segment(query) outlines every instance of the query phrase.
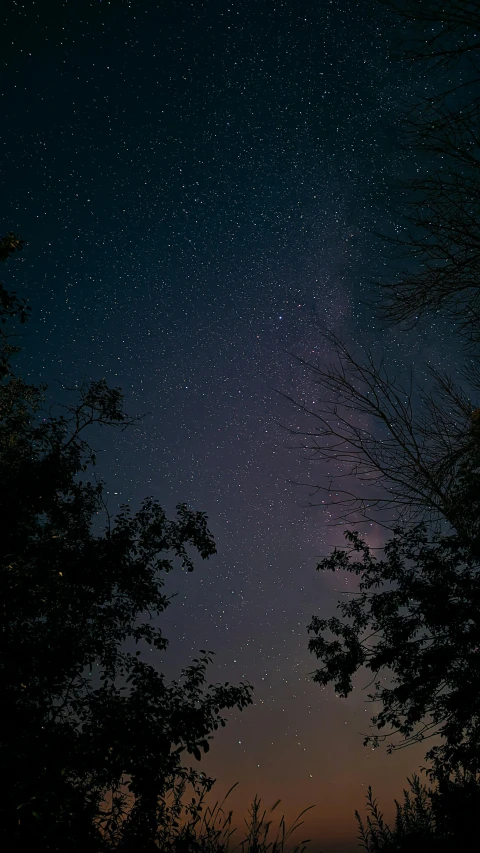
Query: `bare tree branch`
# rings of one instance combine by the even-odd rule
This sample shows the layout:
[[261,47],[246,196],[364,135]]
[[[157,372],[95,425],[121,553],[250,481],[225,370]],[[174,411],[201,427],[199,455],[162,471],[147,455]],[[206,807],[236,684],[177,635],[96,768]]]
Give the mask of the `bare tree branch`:
[[410,198],[405,228],[386,239],[397,247],[399,262],[408,262],[396,273],[380,283],[377,308],[381,317],[391,323],[405,322],[413,324],[425,313],[440,312],[468,344],[478,344],[480,340],[480,103],[479,95],[480,75],[480,5],[469,0],[449,0],[445,3],[427,2],[416,0],[380,0],[407,24],[403,54],[407,62],[418,64],[434,74],[426,78],[435,88],[406,113],[405,143],[412,153],[416,151],[417,175],[404,184]]
[[313,423],[310,429],[287,427],[290,434],[301,439],[296,445],[306,449],[311,460],[330,463],[329,472],[313,491],[328,496],[327,505],[335,504],[340,520],[385,521],[389,526],[420,520],[435,522],[445,519],[456,528],[461,522],[457,510],[462,471],[467,464],[470,472],[478,451],[478,436],[475,417],[480,393],[480,372],[471,369],[468,379],[473,391],[469,396],[446,375],[430,368],[431,388],[426,393],[415,388],[411,376],[405,381],[388,375],[383,363],[377,364],[372,354],[367,351],[363,359],[357,358],[337,336],[327,335],[333,358],[326,364],[296,359],[311,375],[317,391],[317,404],[313,406],[282,394]]

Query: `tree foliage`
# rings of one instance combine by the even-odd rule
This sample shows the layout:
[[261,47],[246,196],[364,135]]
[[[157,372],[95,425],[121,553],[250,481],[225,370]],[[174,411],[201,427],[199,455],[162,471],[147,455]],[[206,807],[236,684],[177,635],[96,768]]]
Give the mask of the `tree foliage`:
[[[159,503],[148,497],[136,513],[125,505],[114,519],[106,513],[104,484],[94,478],[95,456],[88,443],[88,431],[93,427],[127,427],[133,420],[124,412],[122,393],[102,380],[79,386],[74,403],[46,411],[41,387],[27,384],[14,372],[12,359],[19,347],[12,346],[9,331],[1,331],[3,376],[0,386],[0,510],[2,521],[0,584],[2,651],[0,658],[2,729],[0,744],[2,838],[8,847],[32,844],[39,850],[153,849],[168,793],[180,778],[199,786],[199,775],[183,765],[185,752],[198,759],[208,750],[211,733],[224,723],[223,710],[244,707],[252,701],[249,685],[206,684],[206,670],[212,654],[203,650],[177,681],[169,682],[143,654],[166,649],[167,642],[158,625],[158,618],[169,604],[161,577],[178,565],[191,572],[195,551],[205,560],[216,552],[205,515],[179,503],[175,520],[169,520]],[[26,319],[27,307],[4,288],[0,291],[2,319]],[[10,234],[0,244],[4,260],[22,244]]]
[[359,534],[350,532],[345,534],[352,549],[336,550],[319,564],[319,570],[348,572],[359,577],[358,592],[346,595],[337,605],[341,618],[334,616],[328,619],[313,618],[309,626],[309,648],[322,663],[312,677],[322,685],[333,684],[337,693],[345,697],[353,690],[353,675],[365,669],[371,677],[370,701],[379,703],[381,709],[372,716],[372,734],[366,735],[364,742],[375,744],[391,738],[389,750],[434,737],[441,740],[426,753],[435,770],[453,772],[462,767],[474,774],[480,773],[480,552],[470,542],[455,534],[430,538],[424,526],[413,530],[396,532],[384,547],[382,558],[376,558]]

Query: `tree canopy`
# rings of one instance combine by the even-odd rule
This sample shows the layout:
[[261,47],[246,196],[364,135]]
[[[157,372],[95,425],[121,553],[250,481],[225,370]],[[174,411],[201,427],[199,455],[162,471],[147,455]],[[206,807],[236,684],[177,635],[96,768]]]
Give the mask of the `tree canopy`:
[[336,550],[319,564],[319,570],[352,573],[360,578],[357,591],[339,602],[338,609],[342,618],[312,619],[308,630],[314,635],[309,642],[309,649],[323,662],[312,677],[321,685],[333,683],[338,695],[347,696],[353,689],[353,676],[365,669],[373,686],[369,699],[380,704],[380,710],[372,718],[373,733],[366,736],[365,743],[377,744],[389,738],[391,750],[436,736],[442,739],[426,753],[436,770],[456,771],[462,767],[474,774],[480,773],[480,628],[478,617],[480,602],[480,553],[472,551],[471,543],[454,534],[431,538],[424,527],[396,532],[384,547],[382,557],[378,559],[358,533],[345,533],[352,549]]
[[[192,572],[194,553],[206,560],[216,552],[205,514],[179,503],[176,518],[170,521],[157,501],[148,497],[136,513],[125,505],[113,519],[106,511],[105,485],[94,477],[95,456],[87,440],[91,427],[127,427],[133,419],[124,412],[122,392],[101,380],[80,385],[74,401],[46,411],[43,387],[28,384],[14,371],[13,360],[17,350],[7,323],[1,330],[0,437],[0,509],[3,525],[0,566],[2,652],[0,658],[2,729],[0,744],[2,837],[7,846],[33,844],[39,850],[152,849],[166,805],[166,796],[179,779],[199,783],[199,774],[184,765],[185,753],[198,759],[208,750],[211,733],[225,722],[225,709],[242,709],[252,701],[250,685],[206,684],[206,670],[212,654],[203,650],[177,681],[169,682],[152,662],[144,660],[144,650],[163,651],[168,643],[159,626],[159,618],[169,603],[161,577],[177,565]],[[0,305],[2,321],[26,320],[29,308],[2,285]],[[0,255],[5,260],[23,244],[11,234],[0,242]]]

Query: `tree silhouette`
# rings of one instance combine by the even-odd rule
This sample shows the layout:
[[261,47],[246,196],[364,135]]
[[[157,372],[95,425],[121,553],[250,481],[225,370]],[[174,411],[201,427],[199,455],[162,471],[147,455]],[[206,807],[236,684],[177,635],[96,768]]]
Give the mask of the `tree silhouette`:
[[[478,848],[476,823],[480,801],[480,579],[480,491],[479,374],[475,348],[459,381],[436,369],[430,370],[430,390],[421,391],[410,376],[405,382],[367,351],[358,358],[341,340],[327,334],[333,357],[332,364],[302,362],[317,384],[318,404],[293,401],[311,420],[312,429],[290,429],[330,470],[318,487],[324,506],[333,507],[343,522],[380,521],[394,534],[382,549],[368,548],[367,539],[355,531],[346,532],[347,549],[337,549],[319,563],[318,570],[351,573],[360,581],[342,594],[336,617],[311,619],[309,648],[321,663],[312,677],[321,685],[333,684],[338,695],[347,697],[365,673],[369,700],[378,704],[363,742],[378,745],[387,740],[389,751],[434,739],[425,756],[437,788],[428,790],[415,778],[402,806],[398,804],[396,826],[388,828],[369,789],[367,824],[360,822],[360,841],[369,853],[472,850]],[[480,207],[480,117],[478,48],[479,4],[468,0],[384,0],[407,26],[404,58],[431,73],[423,78],[426,94],[406,117],[406,143],[416,175],[403,188],[407,202],[406,229],[386,239],[400,250],[402,269],[379,286],[377,307],[383,320],[412,323],[429,312],[445,320],[468,346],[480,342],[480,237],[478,226]]]
[[[480,101],[479,4],[470,0],[380,0],[393,14],[403,58],[422,74],[424,94],[405,112],[403,140],[416,176],[404,184],[402,216],[407,226],[388,239],[405,262],[401,270],[381,283],[376,304],[382,318],[392,323],[413,322],[429,311],[449,322],[449,328],[460,333],[460,339],[468,344],[480,342]],[[325,342],[332,355],[330,363],[299,360],[310,374],[318,392],[318,405],[294,400],[296,406],[311,417],[312,428],[291,430],[292,434],[301,435],[314,460],[327,461],[329,474],[318,485],[322,506],[332,506],[342,521],[376,520],[391,525],[445,519],[456,527],[462,524],[466,504],[458,498],[458,478],[476,439],[471,420],[480,403],[480,376],[476,359],[467,364],[466,371],[453,382],[452,377],[429,368],[431,390],[425,393],[408,377],[404,381],[368,352],[358,356],[333,335],[325,335]]]
[[405,262],[401,270],[381,284],[378,305],[381,316],[391,322],[405,321],[414,324],[421,315],[439,312],[450,321],[452,330],[459,332],[463,341],[477,344],[480,340],[480,234],[479,225],[480,203],[480,106],[479,102],[480,64],[478,37],[480,14],[478,3],[471,0],[448,0],[439,4],[433,0],[381,0],[403,23],[404,57],[425,79],[426,94],[405,114],[405,144],[412,151],[416,151],[416,175],[403,186],[408,203],[405,229],[389,239],[399,250],[399,258]]
[[[125,505],[114,519],[106,513],[104,484],[94,478],[95,455],[87,442],[88,429],[109,426],[125,428],[133,421],[124,411],[122,393],[101,381],[80,385],[73,403],[45,411],[42,388],[25,383],[14,371],[12,358],[18,350],[5,326],[1,329],[0,440],[0,513],[2,520],[0,583],[2,651],[0,661],[2,728],[0,738],[0,809],[3,843],[16,849],[29,844],[45,851],[120,849],[152,850],[168,793],[180,779],[209,785],[183,764],[185,752],[199,759],[208,749],[212,732],[224,723],[223,710],[244,707],[251,702],[251,687],[242,683],[237,688],[228,684],[204,685],[211,653],[205,651],[171,684],[144,656],[144,650],[164,650],[167,642],[156,622],[170,601],[163,590],[162,575],[178,565],[191,572],[194,551],[205,560],[216,552],[205,515],[180,503],[175,520],[169,520],[158,502],[148,497],[136,513]],[[2,287],[0,305],[3,320],[26,319],[27,306]],[[22,243],[9,234],[0,244],[0,256],[6,260]],[[102,513],[106,526],[98,532]]]
[[336,604],[341,616],[324,619],[314,617],[309,626],[309,649],[322,663],[312,677],[322,685],[333,683],[337,693],[345,698],[354,688],[352,678],[365,668],[369,676],[369,701],[380,703],[380,710],[371,717],[372,733],[365,736],[364,743],[376,745],[388,739],[390,751],[435,737],[439,742],[425,754],[437,776],[463,769],[476,776],[480,771],[480,549],[457,534],[430,537],[424,527],[406,531],[398,530],[384,547],[382,558],[376,558],[360,535],[348,531],[345,535],[352,548],[335,551],[318,565],[319,570],[352,573],[360,578],[357,591],[347,594]]
[[[313,392],[309,390],[309,404],[284,395],[309,420],[306,428],[287,426],[290,435],[295,437],[295,446],[308,451],[310,462],[323,461],[323,478],[311,488],[311,505],[332,509],[341,522],[377,521],[392,529],[399,525],[410,525],[421,520],[430,523],[445,521],[468,536],[472,533],[472,520],[480,509],[479,496],[480,435],[477,416],[480,397],[480,373],[475,364],[470,364],[462,383],[456,383],[445,373],[430,367],[430,388],[418,388],[411,376],[404,378],[390,375],[382,362],[366,350],[358,357],[335,335],[325,335],[324,339],[330,350],[330,359],[316,362],[296,359],[312,378]],[[464,389],[468,382],[470,393]]]

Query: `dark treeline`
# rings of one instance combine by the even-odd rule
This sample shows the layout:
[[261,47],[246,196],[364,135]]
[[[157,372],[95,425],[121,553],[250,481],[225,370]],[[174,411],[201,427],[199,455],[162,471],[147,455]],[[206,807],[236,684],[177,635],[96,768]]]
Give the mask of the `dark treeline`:
[[[313,679],[347,697],[358,672],[367,673],[371,699],[379,707],[365,740],[395,750],[426,741],[426,780],[412,774],[392,826],[387,826],[371,790],[364,819],[358,815],[360,844],[370,853],[401,851],[466,851],[478,848],[477,816],[480,806],[480,311],[480,114],[478,53],[480,3],[465,0],[384,2],[399,25],[406,61],[420,66],[429,79],[429,92],[405,117],[405,143],[421,167],[403,191],[408,202],[405,231],[386,241],[405,261],[405,268],[379,284],[376,302],[379,323],[408,324],[435,313],[447,319],[465,350],[468,368],[460,380],[434,369],[428,394],[392,375],[369,354],[356,356],[339,339],[329,338],[333,360],[328,364],[304,364],[317,388],[319,404],[307,412],[313,425],[304,438],[318,458],[333,460],[344,473],[354,474],[359,488],[339,494],[343,520],[374,519],[387,527],[387,541],[380,556],[372,553],[360,530],[346,533],[346,548],[327,555],[317,567],[322,571],[344,570],[359,577],[358,592],[339,601],[337,617],[311,620],[309,647],[319,663]],[[179,503],[175,519],[168,519],[159,503],[147,498],[135,514],[124,506],[114,518],[107,513],[104,484],[94,477],[95,455],[88,442],[91,429],[129,428],[134,419],[124,411],[122,392],[101,381],[80,385],[67,403],[46,410],[44,387],[25,382],[15,369],[16,324],[31,321],[29,307],[16,294],[0,284],[0,494],[2,525],[0,576],[2,606],[0,792],[2,838],[6,850],[67,851],[225,851],[232,846],[232,815],[204,803],[214,781],[189,766],[188,756],[201,757],[228,709],[245,709],[251,702],[251,685],[205,684],[212,653],[203,649],[176,681],[169,681],[143,657],[145,648],[165,649],[168,641],[157,624],[169,601],[163,590],[163,574],[179,566],[193,571],[195,556],[206,560],[216,552],[205,514]],[[271,822],[255,798],[243,850],[258,853],[283,851],[296,825],[271,837]],[[23,240],[9,233],[0,240],[0,259],[14,265]],[[373,425],[369,430],[349,415],[353,411]]]

